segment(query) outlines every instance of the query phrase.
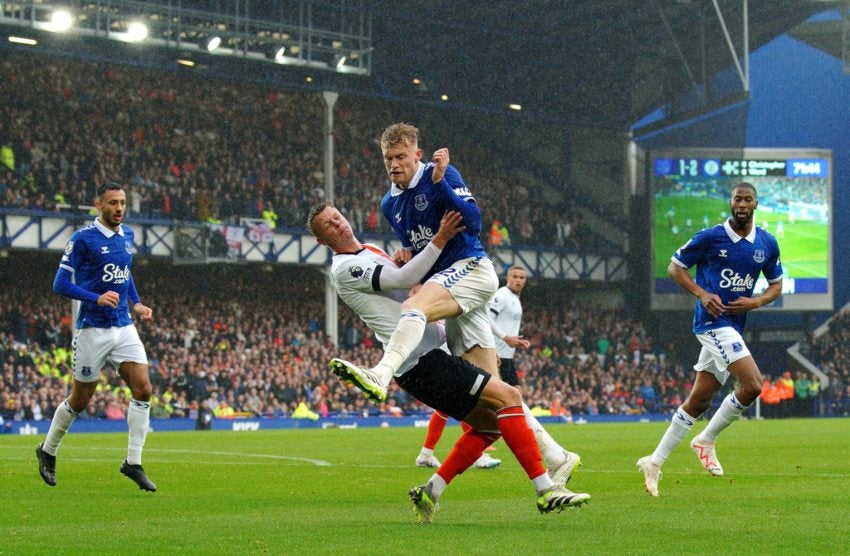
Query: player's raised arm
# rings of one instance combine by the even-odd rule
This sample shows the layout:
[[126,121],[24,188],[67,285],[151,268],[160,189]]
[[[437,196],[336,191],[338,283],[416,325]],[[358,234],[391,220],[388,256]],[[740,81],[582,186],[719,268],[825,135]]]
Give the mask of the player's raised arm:
[[444,178],[450,159],[448,148],[441,148],[433,153],[432,160],[434,167],[432,177],[432,182],[437,183]]
[[[434,182],[447,209],[457,211],[461,213],[468,233],[476,235],[480,233],[482,216],[479,207],[467,185],[458,171],[454,166],[446,165],[442,179]],[[437,172],[436,164],[433,171]]]

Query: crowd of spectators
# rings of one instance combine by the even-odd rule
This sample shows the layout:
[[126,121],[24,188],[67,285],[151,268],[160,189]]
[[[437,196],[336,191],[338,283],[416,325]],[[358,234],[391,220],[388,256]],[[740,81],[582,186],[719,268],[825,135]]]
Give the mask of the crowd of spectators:
[[801,354],[814,364],[827,376],[829,383],[824,390],[823,398],[831,401],[823,411],[828,414],[846,414],[850,403],[850,312],[844,311],[836,314],[831,320],[825,333],[816,338],[811,334],[807,334],[801,342],[799,350]]
[[[127,182],[131,216],[182,221],[210,221],[238,224],[241,218],[268,218],[276,228],[302,228],[309,206],[323,198],[323,103],[318,91],[286,90],[266,85],[207,78],[184,68],[170,72],[145,68],[21,54],[5,58],[0,65],[0,147],[0,206],[49,211],[91,205],[95,185],[109,179]],[[360,232],[388,233],[378,206],[388,184],[377,139],[385,126],[397,120],[410,121],[420,127],[425,159],[438,147],[449,146],[454,164],[461,170],[485,212],[485,232],[496,218],[509,230],[514,244],[556,245],[558,232],[554,221],[566,207],[551,199],[551,189],[564,178],[551,176],[548,197],[531,185],[524,152],[511,152],[507,131],[498,132],[505,125],[484,114],[419,108],[389,100],[342,95],[336,105],[334,117],[334,161],[336,201]],[[530,134],[535,124],[526,123]]]
[[[324,335],[323,283],[317,270],[303,267],[277,268],[261,274],[246,267],[173,267],[160,263],[140,266],[136,276],[144,300],[154,308],[155,321],[138,325],[150,359],[150,371],[154,390],[153,417],[195,418],[200,407],[208,407],[216,417],[291,417],[300,405],[318,415],[410,415],[429,411],[395,386],[386,405],[372,405],[358,391],[339,382],[328,370],[327,363],[334,356],[373,364],[382,354],[373,334],[348,310],[341,310],[339,348]],[[574,420],[587,415],[669,413],[681,404],[693,384],[690,362],[696,351],[679,354],[675,345],[659,346],[641,322],[626,317],[619,309],[585,306],[572,299],[543,302],[528,299],[523,334],[533,342],[530,350],[517,352],[516,360],[527,402],[540,412]],[[0,350],[3,362],[0,377],[0,405],[4,419],[48,419],[69,391],[71,326],[70,305],[64,298],[34,290],[13,293],[8,290],[0,294]],[[125,419],[129,393],[114,371],[102,374],[101,385],[85,417]],[[824,355],[832,382],[824,395],[842,400],[847,398],[847,342],[838,337],[815,344],[832,346]],[[49,279],[52,273],[41,268],[37,274]]]

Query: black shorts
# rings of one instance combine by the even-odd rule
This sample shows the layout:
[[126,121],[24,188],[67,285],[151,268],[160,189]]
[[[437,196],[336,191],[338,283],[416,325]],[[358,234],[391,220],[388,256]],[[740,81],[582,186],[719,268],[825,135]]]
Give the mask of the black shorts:
[[432,408],[447,414],[459,421],[463,420],[477,405],[482,392],[490,379],[490,374],[458,357],[454,357],[436,348],[420,358],[418,364],[410,370],[395,379],[399,386],[418,400]]
[[499,374],[502,381],[512,386],[517,386],[520,384],[513,359],[500,358]]

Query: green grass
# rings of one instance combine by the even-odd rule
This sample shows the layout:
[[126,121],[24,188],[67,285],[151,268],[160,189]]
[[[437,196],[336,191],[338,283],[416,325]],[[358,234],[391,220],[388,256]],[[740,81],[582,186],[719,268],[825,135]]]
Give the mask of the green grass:
[[[58,456],[58,487],[45,486],[38,475],[33,448],[41,438],[26,436],[0,436],[0,484],[3,500],[0,516],[0,553],[5,554],[380,554],[724,554],[847,553],[850,523],[847,499],[850,488],[848,419],[820,420],[746,421],[733,424],[721,438],[717,451],[727,475],[715,479],[702,470],[684,442],[666,463],[659,499],[646,495],[634,461],[652,451],[666,427],[666,423],[574,425],[551,425],[548,430],[565,446],[582,454],[584,465],[569,487],[593,494],[589,505],[559,514],[538,515],[531,486],[502,441],[494,454],[505,462],[494,471],[471,470],[456,479],[445,492],[433,525],[416,525],[406,493],[411,486],[425,482],[431,471],[412,466],[425,431],[411,428],[234,432],[150,433],[145,452],[144,468],[159,487],[157,493],[143,493],[117,471],[125,452],[126,434],[69,434]],[[444,458],[460,429],[449,426],[436,452]]]
[[[703,216],[708,214],[710,227],[722,221],[721,214],[728,218],[729,210],[727,202],[720,199],[702,198],[663,197],[655,199],[654,230],[654,260],[655,277],[668,278],[667,270],[672,254],[688,240],[692,235],[704,227]],[[763,211],[756,211],[755,216],[758,225],[763,227],[763,222],[768,221],[768,230],[775,235],[778,221],[784,220],[784,237],[778,238],[783,266],[786,274],[793,278],[828,277],[828,225],[816,222],[798,220],[792,225],[788,223],[787,217]],[[668,224],[666,212],[672,205],[675,211],[675,221],[680,229],[678,235],[673,235]],[[692,221],[692,228],[687,228],[685,224],[689,217]]]

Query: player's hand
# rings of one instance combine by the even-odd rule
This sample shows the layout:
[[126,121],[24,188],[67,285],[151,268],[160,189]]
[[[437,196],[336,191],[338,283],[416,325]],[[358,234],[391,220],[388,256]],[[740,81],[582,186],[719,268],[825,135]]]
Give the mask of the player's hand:
[[730,314],[740,314],[745,313],[760,306],[758,301],[756,299],[742,296],[728,303],[727,308],[727,312]]
[[409,262],[413,255],[410,249],[407,248],[403,248],[396,251],[393,256],[394,261],[400,266],[402,266],[406,263]]
[[728,307],[724,305],[720,297],[715,294],[711,294],[706,291],[700,298],[701,303],[707,312],[715,318],[720,316],[728,311]]
[[97,301],[97,305],[106,306],[113,308],[117,308],[120,298],[118,293],[110,290],[104,293],[99,296]]
[[457,211],[446,211],[440,222],[440,226],[437,232],[431,240],[436,246],[442,249],[454,236],[467,228],[461,224],[462,220],[462,214]]
[[152,309],[146,306],[141,303],[137,303],[133,305],[133,312],[143,321],[148,321],[152,320]]
[[450,158],[448,148],[441,148],[433,153],[432,159],[434,166],[432,177],[432,182],[437,183],[442,180],[445,175],[446,169],[449,163]]
[[530,341],[525,339],[524,339],[522,335],[516,336],[506,336],[502,339],[508,346],[515,349],[519,348],[526,349],[530,346]]

